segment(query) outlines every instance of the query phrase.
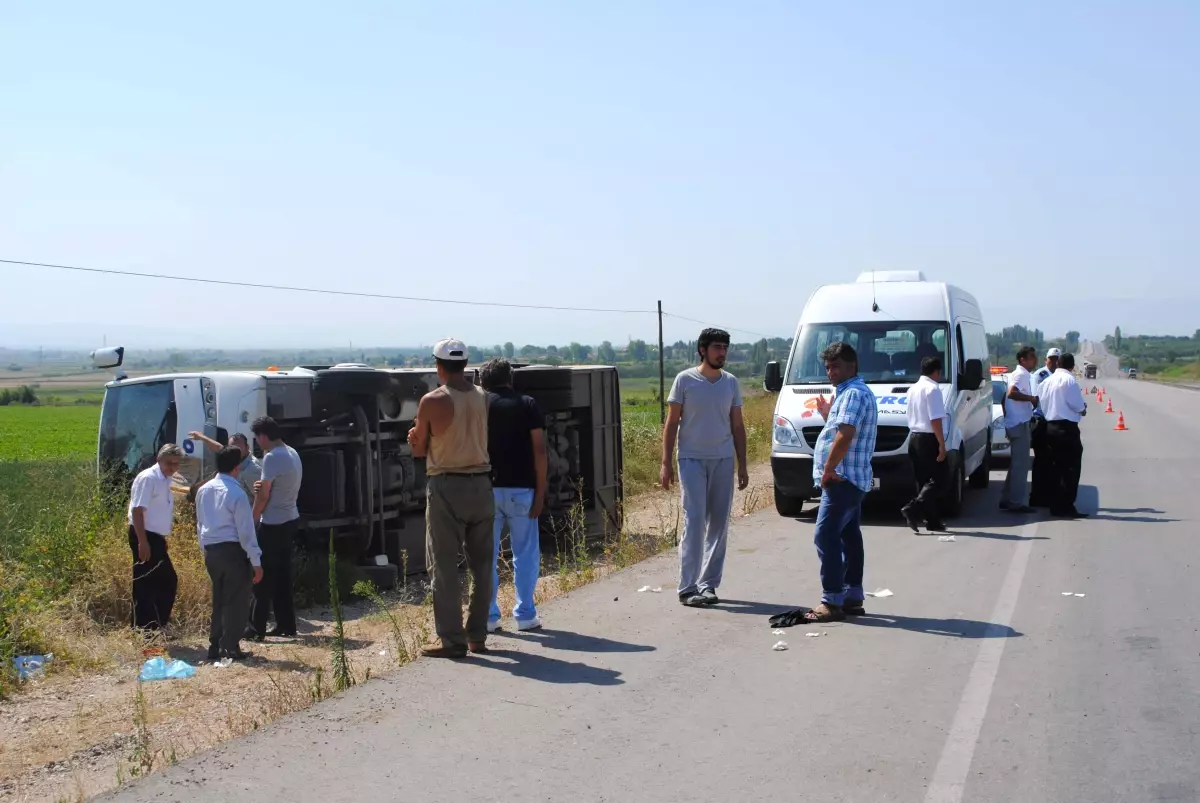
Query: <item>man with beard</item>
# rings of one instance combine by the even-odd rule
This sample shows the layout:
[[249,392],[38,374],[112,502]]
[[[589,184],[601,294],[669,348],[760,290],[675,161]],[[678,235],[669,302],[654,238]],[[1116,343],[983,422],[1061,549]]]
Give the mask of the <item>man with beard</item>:
[[679,546],[680,564],[679,599],[682,604],[695,608],[718,603],[716,591],[721,581],[726,550],[728,524],[733,498],[734,457],[736,452],[738,488],[745,489],[749,482],[741,392],[737,378],[723,370],[729,349],[730,335],[721,329],[703,329],[698,340],[699,366],[682,372],[676,378],[668,397],[669,411],[664,429],[660,484],[668,491],[674,479],[674,450],[678,438],[679,476],[685,522]]

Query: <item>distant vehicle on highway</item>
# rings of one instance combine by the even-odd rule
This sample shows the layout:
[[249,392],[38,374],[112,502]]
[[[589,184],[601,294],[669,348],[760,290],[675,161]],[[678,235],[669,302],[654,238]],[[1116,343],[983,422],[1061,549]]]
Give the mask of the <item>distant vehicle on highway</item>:
[[1097,378],[1097,366],[1092,363],[1085,363],[1084,370],[1085,378],[1089,379],[1093,379]]
[[1138,376],[1138,368],[1129,368],[1128,371],[1128,378],[1132,379],[1136,379]]

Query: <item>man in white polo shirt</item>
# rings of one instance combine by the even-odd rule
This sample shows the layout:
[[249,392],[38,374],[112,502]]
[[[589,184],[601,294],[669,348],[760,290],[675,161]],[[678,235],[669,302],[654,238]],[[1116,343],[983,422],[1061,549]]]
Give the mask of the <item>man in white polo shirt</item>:
[[1087,518],[1086,514],[1081,513],[1075,508],[1083,451],[1078,424],[1086,412],[1086,404],[1081,389],[1073,375],[1074,357],[1070,353],[1062,355],[1057,370],[1039,386],[1040,405],[1046,416],[1047,439],[1050,455],[1049,507],[1052,515],[1067,518]]
[[942,499],[947,478],[945,435],[948,418],[940,385],[943,365],[940,358],[930,356],[921,361],[921,378],[908,392],[907,417],[910,431],[909,450],[918,489],[917,496],[902,508],[902,513],[912,530],[919,533],[922,519],[930,532],[944,532],[946,528],[941,519],[939,504]]
[[1031,370],[1037,363],[1037,350],[1031,346],[1025,346],[1016,354],[1018,366],[1009,376],[1004,408],[1006,434],[1011,446],[1010,466],[1005,481],[1000,504],[1000,508],[1015,513],[1030,513],[1035,511],[1029,504],[1029,481],[1031,433],[1031,422],[1034,408],[1038,402],[1038,397],[1033,395]]
[[182,448],[174,444],[165,444],[158,452],[156,464],[140,472],[133,481],[127,517],[129,525],[128,536],[134,562],[132,594],[133,598],[132,625],[139,630],[159,630],[169,622],[177,590],[177,576],[168,553],[166,539],[171,533],[173,522],[173,506],[172,477],[178,472],[183,454]]

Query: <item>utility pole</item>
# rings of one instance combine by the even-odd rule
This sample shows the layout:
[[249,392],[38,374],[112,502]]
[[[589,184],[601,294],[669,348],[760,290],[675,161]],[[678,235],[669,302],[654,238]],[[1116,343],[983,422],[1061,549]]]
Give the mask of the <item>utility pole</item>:
[[666,410],[665,387],[664,345],[663,338],[663,318],[662,303],[660,299],[657,304],[658,324],[659,377],[660,417],[660,426],[665,424]]

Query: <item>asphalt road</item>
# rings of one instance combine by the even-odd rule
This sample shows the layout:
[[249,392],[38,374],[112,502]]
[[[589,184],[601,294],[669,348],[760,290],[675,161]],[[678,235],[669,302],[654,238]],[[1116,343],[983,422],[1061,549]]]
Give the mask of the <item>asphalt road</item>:
[[[888,517],[874,516],[866,529],[869,589],[891,589],[895,596],[868,601],[868,618],[823,628],[801,626],[773,636],[766,617],[787,607],[816,604],[819,591],[811,522],[784,520],[769,512],[739,521],[732,534],[721,608],[685,610],[675,602],[673,556],[656,559],[544,607],[545,632],[495,637],[493,655],[456,663],[424,660],[107,797],[119,801],[520,801],[854,801],[1087,803],[1200,800],[1197,732],[1200,727],[1200,602],[1195,583],[1200,551],[1194,523],[1200,510],[1200,397],[1191,392],[1108,376],[1101,377],[1131,430],[1121,433],[1094,402],[1082,428],[1086,451],[1079,507],[1094,516],[1085,522],[1016,517],[998,512],[999,471],[989,491],[969,493],[967,514],[952,525],[955,543],[913,534]],[[662,594],[637,592],[643,585],[663,586]]]

